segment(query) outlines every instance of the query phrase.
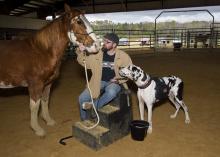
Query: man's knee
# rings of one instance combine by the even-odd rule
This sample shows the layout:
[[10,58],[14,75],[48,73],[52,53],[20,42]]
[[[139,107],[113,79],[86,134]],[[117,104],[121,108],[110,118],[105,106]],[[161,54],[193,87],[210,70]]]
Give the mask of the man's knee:
[[109,88],[104,91],[111,97],[116,97],[119,92],[120,92],[120,88]]

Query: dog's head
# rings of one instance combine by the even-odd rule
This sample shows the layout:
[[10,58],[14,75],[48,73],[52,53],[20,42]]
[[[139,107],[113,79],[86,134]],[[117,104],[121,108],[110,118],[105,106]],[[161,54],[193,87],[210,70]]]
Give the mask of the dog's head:
[[136,82],[138,81],[145,82],[147,80],[147,76],[141,68],[137,66],[133,65],[129,65],[125,67],[121,67],[119,71],[120,76],[128,78]]

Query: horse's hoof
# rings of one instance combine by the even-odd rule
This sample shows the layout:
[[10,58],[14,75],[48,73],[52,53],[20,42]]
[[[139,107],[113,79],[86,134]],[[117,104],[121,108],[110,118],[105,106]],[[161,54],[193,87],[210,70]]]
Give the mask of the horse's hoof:
[[45,137],[46,133],[42,128],[42,130],[36,131],[35,132],[36,135],[40,137]]
[[48,121],[47,120],[47,125],[50,126],[54,126],[56,123],[56,121],[52,119]]

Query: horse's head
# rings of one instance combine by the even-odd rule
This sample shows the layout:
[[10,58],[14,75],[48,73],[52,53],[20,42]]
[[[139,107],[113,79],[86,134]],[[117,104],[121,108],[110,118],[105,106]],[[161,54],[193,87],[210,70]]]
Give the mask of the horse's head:
[[81,43],[85,46],[87,51],[93,53],[97,52],[100,50],[101,44],[100,40],[98,40],[89,22],[84,15],[84,13],[79,10],[73,9],[69,7],[69,6],[65,4],[65,10],[67,21],[69,21],[68,26],[68,36],[71,42],[76,45],[80,45],[78,44]]

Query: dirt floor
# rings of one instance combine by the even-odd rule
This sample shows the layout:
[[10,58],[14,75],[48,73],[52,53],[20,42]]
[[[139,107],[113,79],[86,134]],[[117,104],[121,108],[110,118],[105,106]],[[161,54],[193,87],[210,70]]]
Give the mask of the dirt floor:
[[[220,88],[219,84],[220,78],[220,52],[186,52],[169,53],[141,54],[131,55],[133,61],[136,65],[140,66],[148,73],[154,76],[164,76],[174,74],[182,78],[185,83],[184,98],[186,105],[188,105],[191,122],[189,125],[185,124],[183,111],[180,112],[176,119],[169,119],[170,114],[174,112],[175,108],[167,102],[155,108],[153,112],[153,133],[147,136],[143,142],[133,141],[129,135],[98,151],[95,151],[73,138],[66,141],[67,145],[63,146],[58,143],[59,139],[72,134],[72,128],[73,123],[79,120],[78,101],[78,96],[85,86],[85,79],[82,66],[81,68],[75,61],[70,60],[64,61],[61,71],[61,75],[54,85],[51,95],[50,104],[50,109],[52,117],[57,121],[57,125],[53,127],[46,126],[45,122],[40,119],[40,125],[48,132],[45,138],[38,138],[29,127],[30,114],[29,105],[29,97],[26,89],[4,90],[0,90],[0,156],[3,157],[104,157],[161,157],[216,157],[220,156],[220,97]],[[132,105],[134,120],[139,118],[137,99],[135,92],[137,90],[133,83],[129,82],[132,92]]]

